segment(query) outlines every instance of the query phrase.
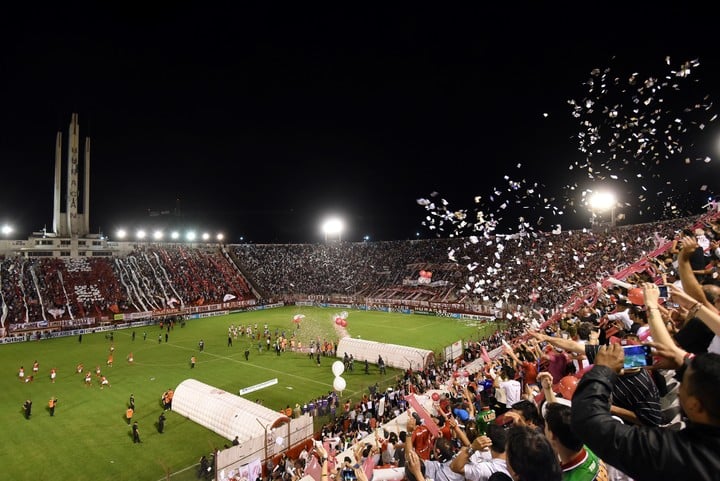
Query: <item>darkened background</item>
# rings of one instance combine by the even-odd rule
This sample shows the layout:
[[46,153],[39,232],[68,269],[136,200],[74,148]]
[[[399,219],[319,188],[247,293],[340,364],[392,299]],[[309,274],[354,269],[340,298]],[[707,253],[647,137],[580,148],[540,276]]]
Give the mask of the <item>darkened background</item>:
[[[81,142],[88,134],[92,140],[90,230],[112,235],[117,228],[175,224],[226,233],[227,242],[312,242],[321,240],[320,222],[328,214],[342,215],[347,225],[344,240],[394,240],[437,235],[422,224],[427,213],[417,202],[418,198],[448,199],[452,209],[480,209],[502,218],[511,232],[521,215],[536,228],[588,226],[589,212],[581,203],[581,192],[604,184],[618,192],[627,221],[637,222],[698,212],[705,198],[717,191],[717,126],[712,121],[720,60],[714,34],[702,17],[671,9],[603,6],[603,12],[549,10],[543,6],[488,9],[374,7],[318,9],[279,6],[243,10],[179,5],[169,7],[62,9],[17,13],[1,20],[0,88],[4,95],[0,118],[0,222],[14,224],[18,238],[51,224],[55,134],[62,129],[65,142],[71,113],[79,113]],[[603,163],[602,175],[591,174],[579,146],[588,116],[574,117],[568,101],[601,95],[587,86],[592,69],[612,68],[624,84],[634,72],[642,79],[659,77],[691,59],[701,60],[688,78],[681,78],[654,96],[666,122],[684,121],[688,131],[649,134],[661,144],[675,144],[674,152],[635,158],[631,141],[594,155],[595,168]],[[607,132],[631,138],[637,130],[609,128]],[[597,126],[609,119],[598,109]],[[632,111],[629,101],[620,99],[624,111]],[[611,94],[601,97],[612,108]],[[699,101],[712,107],[694,108]]]

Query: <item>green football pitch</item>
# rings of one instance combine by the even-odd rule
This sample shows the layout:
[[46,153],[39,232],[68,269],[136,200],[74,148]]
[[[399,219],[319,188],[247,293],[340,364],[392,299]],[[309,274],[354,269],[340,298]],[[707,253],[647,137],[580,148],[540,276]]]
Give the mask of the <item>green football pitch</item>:
[[[0,346],[0,390],[3,447],[0,454],[4,480],[161,480],[170,475],[173,480],[194,480],[199,457],[230,442],[211,431],[173,412],[167,412],[164,433],[157,433],[156,422],[162,411],[160,400],[163,392],[190,377],[235,394],[242,388],[277,378],[278,384],[247,394],[247,398],[277,410],[296,403],[302,404],[332,390],[332,358],[322,358],[319,367],[304,354],[287,352],[278,357],[274,351],[258,350],[258,341],[239,336],[228,346],[229,325],[267,324],[272,334],[284,331],[289,335],[295,330],[294,315],[304,314],[296,336],[306,347],[311,339],[337,338],[334,321],[341,309],[298,307],[285,307],[187,321],[186,326],[175,325],[165,342],[166,330],[156,325],[113,331],[113,342],[102,332],[84,335],[80,343],[78,336],[12,344]],[[348,311],[347,331],[353,337],[395,344],[408,345],[440,352],[444,346],[460,339],[478,339],[495,330],[495,325],[442,317],[359,311]],[[401,373],[391,369],[382,377],[371,360],[370,375],[364,374],[362,366],[342,375],[348,384],[341,398],[357,400],[371,384],[391,385]],[[125,413],[131,393],[135,398],[136,409],[133,420],[138,422],[142,443],[134,444]],[[39,362],[39,371],[32,382],[20,382],[18,372],[23,365],[26,376],[32,375],[32,364]],[[80,363],[93,373],[93,385],[87,386],[75,367]],[[102,389],[95,377],[95,366],[99,366],[111,385]],[[33,401],[32,414],[29,420],[24,417],[23,404],[28,398]],[[53,396],[58,399],[55,415],[50,417],[47,401]],[[106,365],[111,345],[115,347],[113,367]],[[50,370],[57,369],[56,381],[51,383]],[[190,357],[197,357],[196,368],[190,369]],[[198,342],[203,339],[205,350],[199,353]],[[249,360],[245,361],[245,347],[251,348]],[[132,352],[135,361],[130,365],[126,357]]]

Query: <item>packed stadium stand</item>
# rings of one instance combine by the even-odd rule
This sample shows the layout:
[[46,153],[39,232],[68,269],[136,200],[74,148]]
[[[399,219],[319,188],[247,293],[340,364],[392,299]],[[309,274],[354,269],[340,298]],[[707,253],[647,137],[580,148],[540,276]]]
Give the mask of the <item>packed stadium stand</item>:
[[221,310],[233,302],[293,302],[301,300],[339,300],[358,304],[426,307],[447,304],[468,312],[495,312],[498,306],[505,310],[519,308],[553,311],[564,304],[573,292],[612,276],[642,258],[663,258],[681,228],[693,228],[701,221],[698,216],[599,231],[583,230],[554,233],[533,232],[523,237],[496,237],[473,243],[467,238],[374,242],[332,242],[320,244],[281,245],[277,244],[202,245],[198,247],[161,243],[136,245],[129,253],[110,257],[40,257],[6,256],[0,260],[0,279],[3,323],[11,333],[41,327],[54,330],[122,319],[122,314],[143,313],[149,317],[181,312],[189,307],[214,306]]

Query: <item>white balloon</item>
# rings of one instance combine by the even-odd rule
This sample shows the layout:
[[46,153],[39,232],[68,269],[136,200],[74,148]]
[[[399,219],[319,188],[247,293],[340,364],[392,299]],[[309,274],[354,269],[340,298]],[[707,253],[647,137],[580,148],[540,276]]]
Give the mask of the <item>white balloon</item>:
[[344,371],[345,367],[343,362],[338,360],[339,361],[335,361],[332,365],[332,370],[333,374],[337,377],[341,375]]
[[344,390],[346,386],[346,382],[345,379],[340,376],[336,376],[333,382],[333,387],[336,391],[340,391],[340,392]]

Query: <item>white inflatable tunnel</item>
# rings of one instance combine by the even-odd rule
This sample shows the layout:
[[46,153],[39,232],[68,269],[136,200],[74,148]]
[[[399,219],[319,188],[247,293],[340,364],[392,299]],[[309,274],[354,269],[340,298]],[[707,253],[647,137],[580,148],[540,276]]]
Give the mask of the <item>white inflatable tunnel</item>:
[[339,340],[337,351],[337,357],[342,359],[346,353],[353,356],[356,369],[361,369],[361,364],[367,359],[369,363],[373,364],[377,363],[378,357],[381,356],[385,362],[386,366],[402,369],[423,369],[429,365],[434,358],[434,351],[412,347],[345,337]]
[[278,412],[233,394],[193,379],[187,379],[179,384],[175,390],[172,402],[172,410],[209,429],[229,440],[233,440],[237,435],[241,443],[257,438],[265,439],[268,429],[273,429],[285,423],[291,422],[289,418]]

